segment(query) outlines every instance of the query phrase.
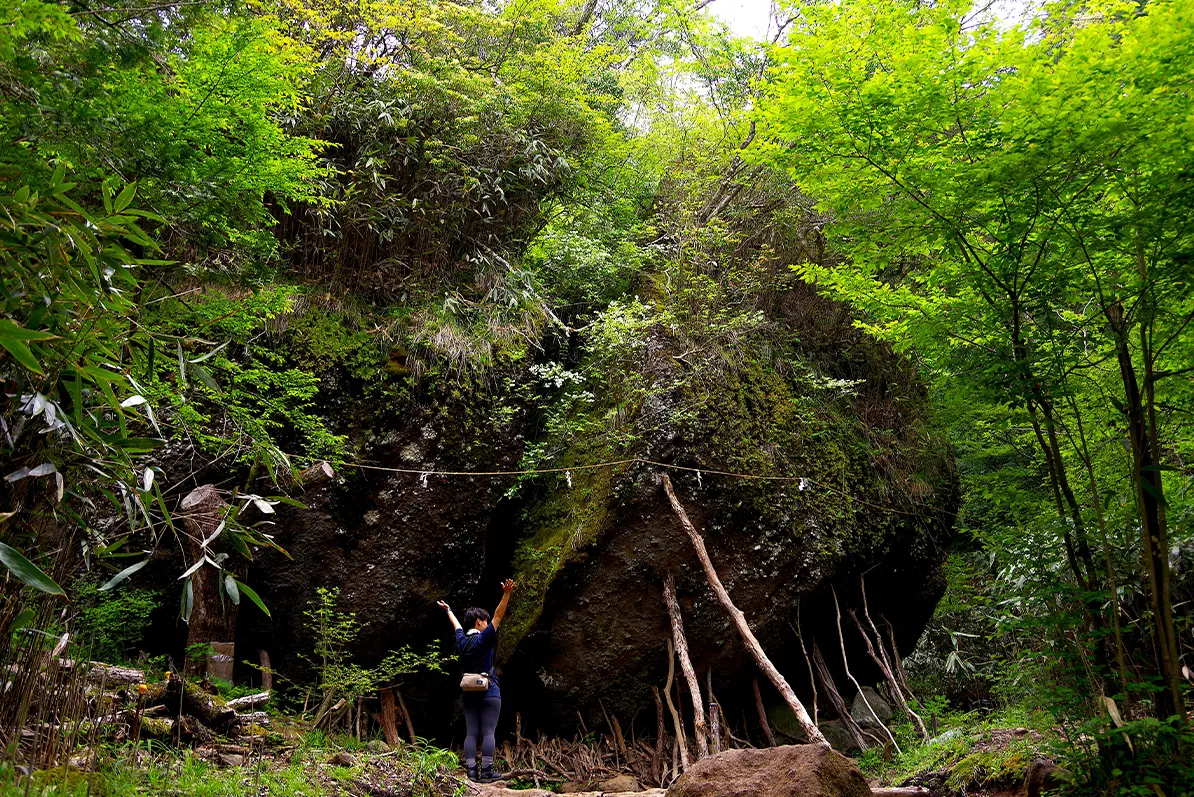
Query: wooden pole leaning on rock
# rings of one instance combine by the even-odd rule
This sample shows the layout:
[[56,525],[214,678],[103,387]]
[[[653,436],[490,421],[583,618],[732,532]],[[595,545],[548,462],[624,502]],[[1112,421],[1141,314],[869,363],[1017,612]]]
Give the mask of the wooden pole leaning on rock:
[[769,747],[776,747],[776,740],[769,723],[757,678],[753,678],[752,684],[756,707],[759,717],[760,724]]
[[[881,656],[875,652],[875,647],[859,619],[854,609],[849,609],[848,612],[863,638],[867,648],[868,654],[887,680],[892,694],[896,701],[908,716],[914,720],[924,741],[929,740],[929,733],[922,719],[911,707],[908,703],[885,655]],[[878,644],[882,644],[881,638]]]
[[667,643],[668,663],[668,673],[665,685],[664,694],[668,708],[672,717],[675,730],[675,741],[679,749],[681,771],[687,771],[689,763],[687,745],[684,730],[684,726],[676,706],[671,697],[671,687],[673,682],[675,669],[674,660],[674,652],[672,643],[669,639]]
[[815,724],[787,681],[766,655],[746,621],[743,613],[736,607],[713,567],[702,538],[689,519],[683,507],[676,496],[669,475],[663,474],[664,490],[673,509],[690,540],[705,571],[709,584],[722,606],[730,617],[757,664],[777,689],[794,714],[799,724],[811,743],[828,746],[828,742]]
[[700,692],[699,682],[689,655],[680,609],[676,596],[674,576],[669,572],[665,577],[663,595],[668,608],[676,654],[688,685],[694,712],[694,734],[696,738],[697,754],[698,760],[709,755],[708,729],[705,718],[705,711]]
[[812,661],[816,669],[817,676],[831,706],[839,718],[854,744],[861,750],[865,751],[869,746],[861,730],[839,692],[818,645],[815,638],[812,642]]

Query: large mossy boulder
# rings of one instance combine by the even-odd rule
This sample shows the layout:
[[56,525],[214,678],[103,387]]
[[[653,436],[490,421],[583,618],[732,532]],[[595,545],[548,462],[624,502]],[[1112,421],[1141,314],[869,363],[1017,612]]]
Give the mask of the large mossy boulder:
[[[799,342],[774,349],[746,346],[729,358],[703,360],[663,326],[649,329],[624,370],[634,380],[591,379],[592,402],[564,436],[528,400],[531,371],[523,364],[481,386],[452,385],[414,391],[401,407],[360,406],[342,395],[328,400],[362,461],[407,472],[344,469],[334,481],[303,494],[307,509],[279,512],[277,538],[291,556],[263,555],[251,574],[274,613],[242,628],[242,648],[269,647],[279,672],[299,672],[313,639],[301,612],[319,586],[340,587],[340,605],[367,626],[353,653],[366,665],[405,643],[418,647],[450,636],[435,601],[444,598],[457,607],[497,604],[499,579],[511,575],[520,582],[500,636],[499,661],[506,717],[521,713],[524,727],[571,733],[579,721],[655,725],[651,685],[663,686],[670,629],[661,593],[665,574],[675,574],[694,664],[738,727],[745,707],[753,717],[753,663],[715,599],[661,489],[661,474],[668,471],[725,584],[772,659],[799,689],[807,689],[808,669],[796,631],[821,647],[831,670],[842,669],[834,597],[841,607],[847,653],[856,676],[873,680],[875,674],[846,610],[862,607],[862,576],[872,619],[907,653],[923,629],[944,586],[941,564],[958,497],[952,453],[928,426],[925,394],[905,363],[852,328],[847,317],[808,311],[814,298],[792,301],[790,325],[803,331]],[[406,683],[407,702],[430,734],[450,718],[455,682],[448,675]],[[504,471],[518,468],[532,443],[553,453],[548,465],[566,469],[517,485],[512,477],[420,477],[420,471]],[[585,355],[572,350],[567,366],[585,371]]]
[[[705,380],[687,380],[665,337],[654,341],[646,368],[656,384],[676,386],[650,392],[634,418],[637,444],[618,452],[584,440],[563,458],[566,463],[635,457],[640,460],[608,469],[578,470],[554,486],[528,512],[523,539],[516,552],[513,571],[522,586],[498,650],[536,722],[552,726],[572,724],[577,713],[599,719],[603,710],[626,721],[652,706],[651,685],[663,686],[670,628],[661,590],[666,573],[675,574],[694,665],[702,676],[711,668],[715,695],[730,707],[751,706],[752,660],[708,586],[701,567],[661,489],[661,472],[669,472],[688,514],[702,534],[718,573],[770,656],[799,684],[807,684],[807,667],[795,629],[799,616],[808,646],[818,640],[832,669],[840,670],[841,658],[833,596],[837,594],[851,666],[861,677],[874,677],[863,645],[846,612],[861,605],[864,573],[869,609],[876,623],[893,628],[898,645],[907,653],[928,620],[945,584],[940,569],[958,497],[950,451],[925,428],[915,409],[890,406],[912,383],[868,385],[866,379],[825,381],[750,359]],[[895,421],[894,429],[868,425],[858,410],[864,406]]]

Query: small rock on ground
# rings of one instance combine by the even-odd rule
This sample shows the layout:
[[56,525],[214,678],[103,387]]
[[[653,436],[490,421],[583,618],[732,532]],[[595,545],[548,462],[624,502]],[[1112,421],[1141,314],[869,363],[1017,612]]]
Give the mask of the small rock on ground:
[[356,759],[350,754],[346,752],[339,752],[330,759],[330,763],[337,766],[348,767],[355,767],[357,763]]

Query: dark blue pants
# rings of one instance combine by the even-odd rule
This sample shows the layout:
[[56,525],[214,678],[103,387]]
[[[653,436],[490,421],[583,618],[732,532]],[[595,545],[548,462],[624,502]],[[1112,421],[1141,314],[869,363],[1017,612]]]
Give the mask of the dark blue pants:
[[492,766],[495,747],[495,732],[501,706],[501,698],[485,697],[479,700],[466,695],[463,706],[466,724],[466,736],[464,746],[465,765],[471,767],[476,765],[477,739],[481,736],[481,766]]

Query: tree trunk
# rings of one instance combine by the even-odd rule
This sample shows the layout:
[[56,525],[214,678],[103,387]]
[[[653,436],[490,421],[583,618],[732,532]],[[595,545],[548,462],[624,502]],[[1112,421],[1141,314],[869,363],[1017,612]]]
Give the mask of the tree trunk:
[[381,723],[386,744],[392,746],[398,745],[400,741],[399,732],[397,726],[395,701],[392,689],[388,688],[382,688],[379,693],[381,712]]
[[702,538],[691,522],[675,494],[669,475],[663,474],[663,484],[666,495],[682,527],[687,534],[705,571],[710,586],[721,604],[734,623],[739,633],[759,667],[775,686],[791,709],[810,742],[827,746],[828,743],[786,680],[766,655],[757,639],[749,627],[742,612],[737,609],[713,567]]
[[1181,691],[1180,660],[1172,611],[1171,578],[1163,485],[1156,455],[1158,447],[1153,437],[1127,339],[1127,332],[1121,305],[1115,304],[1106,313],[1116,334],[1116,349],[1125,395],[1124,412],[1126,416],[1133,458],[1132,478],[1135,489],[1145,567],[1147,571],[1158,673],[1163,677],[1168,690],[1156,694],[1154,699],[1158,719],[1177,714],[1185,719],[1186,713]]
[[[238,607],[225,597],[224,573],[210,564],[203,564],[190,578],[193,600],[188,626],[187,646],[217,643],[234,644]],[[213,555],[219,552],[218,538],[204,547],[202,543],[211,538],[223,520],[227,505],[213,485],[202,485],[181,499],[180,508],[183,515],[191,564],[198,561],[206,554]],[[233,657],[233,651],[223,651],[217,661],[215,652],[210,654],[204,664],[204,672],[231,674],[224,656]]]

